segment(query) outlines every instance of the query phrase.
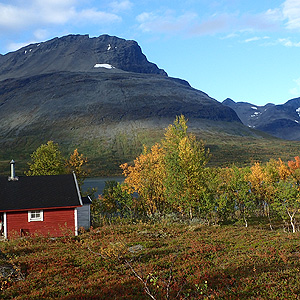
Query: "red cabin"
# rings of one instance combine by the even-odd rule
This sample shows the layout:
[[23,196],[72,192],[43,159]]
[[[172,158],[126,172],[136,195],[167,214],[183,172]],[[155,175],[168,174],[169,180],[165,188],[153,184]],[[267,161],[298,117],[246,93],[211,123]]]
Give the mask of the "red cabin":
[[83,205],[75,174],[61,175],[37,176],[31,176],[15,177],[13,170],[10,177],[0,177],[0,228],[2,235],[6,238],[11,238],[15,236],[30,235],[39,235],[56,237],[66,235],[77,235],[78,231],[78,213],[77,208]]

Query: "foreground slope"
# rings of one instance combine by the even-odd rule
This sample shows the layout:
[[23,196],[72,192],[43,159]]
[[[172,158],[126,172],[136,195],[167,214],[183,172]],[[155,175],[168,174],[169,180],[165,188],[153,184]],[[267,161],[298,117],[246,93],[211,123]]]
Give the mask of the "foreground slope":
[[[267,225],[251,226],[247,228],[239,226],[213,226],[174,224],[163,223],[151,225],[142,223],[135,225],[103,226],[74,238],[55,239],[44,237],[20,239],[0,244],[1,255],[0,264],[3,270],[12,270],[11,278],[0,278],[0,299],[103,299],[141,300],[152,299],[145,293],[145,284],[154,299],[276,299],[299,299],[300,273],[300,259],[299,232],[293,234],[285,232],[281,229],[274,231],[268,230]],[[144,282],[139,281],[138,274]]]

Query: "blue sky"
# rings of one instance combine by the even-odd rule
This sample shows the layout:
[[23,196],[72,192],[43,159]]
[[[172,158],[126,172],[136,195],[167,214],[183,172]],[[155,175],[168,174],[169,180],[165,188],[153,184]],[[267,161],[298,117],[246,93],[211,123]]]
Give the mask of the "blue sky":
[[98,1],[88,0],[0,0],[0,53],[5,54],[30,43],[43,41],[68,34],[88,34],[92,37],[104,34],[114,35],[122,38],[136,40],[149,60],[165,70],[170,76],[185,79],[195,88],[203,91],[220,102],[229,97],[236,101],[244,101],[262,105],[271,102],[279,105],[292,98],[300,97],[300,0],[262,0],[258,1],[238,0],[180,0],[102,0]]

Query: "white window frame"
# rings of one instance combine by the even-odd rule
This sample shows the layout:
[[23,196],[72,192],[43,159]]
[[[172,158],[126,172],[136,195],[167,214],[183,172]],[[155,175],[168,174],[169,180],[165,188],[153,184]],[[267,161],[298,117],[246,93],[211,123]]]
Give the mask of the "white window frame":
[[[31,210],[33,211],[28,211],[28,222],[41,221],[43,221],[43,210]],[[39,214],[39,216],[36,215]]]

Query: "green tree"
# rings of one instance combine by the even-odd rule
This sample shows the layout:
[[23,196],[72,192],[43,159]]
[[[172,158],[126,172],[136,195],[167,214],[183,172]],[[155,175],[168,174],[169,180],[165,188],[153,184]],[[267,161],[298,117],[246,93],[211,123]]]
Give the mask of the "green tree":
[[28,176],[43,175],[55,175],[62,174],[66,172],[64,166],[64,160],[57,144],[52,141],[48,141],[47,144],[43,144],[34,151],[31,155],[32,162],[28,163],[30,169],[24,173]]
[[239,168],[234,165],[230,168],[224,168],[219,170],[218,175],[218,180],[219,182],[217,190],[217,204],[216,206],[219,214],[224,218],[236,218],[236,216],[244,221],[246,227],[248,227],[248,219],[252,214],[255,207],[255,202],[253,193],[250,192],[250,187],[247,178],[250,172],[250,168]]
[[295,233],[296,231],[296,216],[300,209],[300,198],[299,175],[299,157],[295,157],[295,161],[290,161],[286,164],[280,159],[277,161],[273,161],[274,168],[276,173],[276,177],[277,179],[274,183],[275,191],[275,195],[274,200],[272,203],[272,208],[279,213],[284,221],[288,221],[292,228],[292,232]]
[[218,218],[223,221],[226,221],[234,217],[235,209],[235,176],[233,169],[228,167],[226,168],[220,168],[216,169],[215,184],[215,208]]
[[203,141],[198,141],[195,136],[195,135],[187,133],[187,121],[183,115],[176,117],[173,125],[169,125],[166,131],[165,136],[162,142],[164,154],[165,170],[165,177],[164,182],[166,197],[169,203],[183,214],[188,214],[190,218],[193,218],[194,211],[204,206],[203,205],[203,199],[207,198],[207,194],[208,190],[207,185],[207,171],[205,167],[210,157],[209,150],[205,148]]
[[121,184],[115,181],[106,181],[102,196],[100,194],[97,199],[93,200],[91,207],[91,211],[92,215],[93,225],[99,226],[99,225],[103,224],[103,221],[107,221],[111,222],[119,218],[124,218],[131,221],[138,218],[142,217],[143,211],[145,210],[141,210],[139,206],[139,201],[122,188]]
[[289,179],[287,180],[280,180],[276,185],[276,191],[275,200],[272,204],[273,209],[279,213],[284,221],[288,221],[292,228],[292,232],[295,233],[296,231],[296,215],[298,211],[299,213],[300,207],[300,193],[299,188],[294,179]]

